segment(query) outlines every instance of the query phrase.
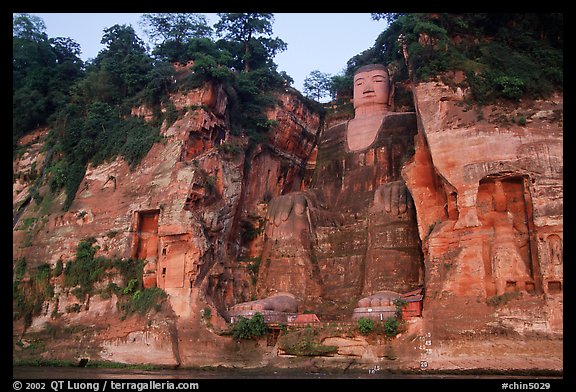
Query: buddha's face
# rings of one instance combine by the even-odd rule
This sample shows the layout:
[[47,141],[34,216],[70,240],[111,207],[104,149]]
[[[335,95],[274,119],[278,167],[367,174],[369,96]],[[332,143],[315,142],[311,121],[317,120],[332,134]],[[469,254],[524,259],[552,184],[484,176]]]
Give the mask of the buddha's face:
[[379,112],[387,109],[389,94],[389,81],[387,72],[382,69],[375,69],[357,73],[354,77],[354,90],[353,94],[354,107],[357,113],[359,108],[365,114],[372,111]]

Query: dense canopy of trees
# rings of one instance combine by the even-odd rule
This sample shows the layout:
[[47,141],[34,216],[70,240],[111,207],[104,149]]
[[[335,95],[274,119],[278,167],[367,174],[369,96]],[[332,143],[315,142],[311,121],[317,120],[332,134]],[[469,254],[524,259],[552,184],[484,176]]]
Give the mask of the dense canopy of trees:
[[13,17],[13,57],[12,61],[13,77],[13,147],[15,147],[18,139],[35,128],[46,124],[49,118],[67,102],[67,94],[72,84],[84,76],[83,63],[79,57],[80,51],[79,45],[69,38],[49,38],[45,32],[44,22],[38,17],[18,14]]
[[269,13],[231,13],[225,14],[219,13],[220,21],[215,24],[216,33],[226,40],[228,50],[233,53],[237,61],[242,64],[245,72],[249,72],[254,68],[259,68],[267,66],[271,68],[275,66],[272,61],[275,55],[285,50],[287,46],[285,42],[278,38],[271,38],[272,32],[272,24],[274,20],[273,14]]
[[[80,47],[68,38],[48,38],[43,20],[28,14],[14,14],[13,49],[13,150],[19,151],[16,143],[25,134],[40,126],[49,126],[51,130],[47,145],[53,154],[46,171],[50,192],[65,190],[67,196],[63,208],[69,208],[80,186],[88,164],[96,165],[121,155],[134,168],[154,143],[160,140],[159,126],[170,111],[162,113],[160,106],[174,88],[195,88],[210,80],[222,83],[229,96],[229,116],[233,134],[248,136],[252,144],[266,141],[265,134],[273,124],[264,115],[265,108],[274,104],[273,91],[290,83],[292,79],[284,73],[279,74],[273,61],[275,55],[287,47],[279,38],[272,38],[273,14],[219,14],[220,20],[215,26],[221,39],[215,41],[204,16],[196,14],[143,14],[141,22],[155,45],[150,54],[144,43],[131,26],[117,25],[104,29],[101,41],[105,46],[92,61],[85,64],[79,59]],[[193,60],[192,72],[182,84],[174,85],[173,61],[185,62]],[[154,109],[156,120],[150,124],[130,115],[131,108],[145,103]]]
[[164,60],[172,62],[178,61],[183,62],[187,61],[187,48],[190,39],[205,39],[209,42],[214,30],[208,24],[205,16],[194,13],[157,13],[155,14],[144,14],[141,19],[140,23],[143,27],[145,32],[156,45],[152,54]]
[[[372,14],[373,19],[386,19],[390,24],[376,40],[374,46],[350,59],[345,73],[350,76],[359,66],[370,63],[394,64],[398,71],[396,76],[397,80],[412,77],[415,81],[427,80],[450,70],[463,70],[466,75],[466,82],[471,88],[475,98],[480,103],[485,103],[498,99],[516,100],[523,96],[536,98],[545,96],[556,90],[561,90],[563,85],[563,14],[523,13],[415,14]],[[409,53],[410,64],[405,64],[403,52]]]

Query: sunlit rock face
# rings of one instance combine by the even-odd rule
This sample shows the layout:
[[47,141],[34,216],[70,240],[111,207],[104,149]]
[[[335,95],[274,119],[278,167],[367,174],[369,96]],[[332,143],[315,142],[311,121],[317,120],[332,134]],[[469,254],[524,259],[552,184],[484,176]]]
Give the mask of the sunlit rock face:
[[[413,138],[417,131],[415,113],[391,113],[389,106],[391,99],[388,71],[381,64],[360,68],[355,77],[354,102],[356,113],[355,118],[325,130],[318,142],[313,171],[308,171],[309,178],[304,180],[305,187],[299,192],[287,193],[271,201],[266,221],[262,261],[257,287],[258,296],[263,297],[278,290],[292,292],[303,303],[317,303],[330,300],[351,314],[355,299],[385,289],[403,292],[419,286],[423,281],[422,259],[413,202],[400,173],[402,166],[413,155]],[[330,317],[342,317],[344,313],[335,310]]]
[[[237,360],[228,338],[213,334],[206,327],[225,329],[228,308],[253,296],[252,279],[241,260],[259,255],[262,239],[257,235],[248,235],[252,229],[258,234],[258,222],[264,218],[269,200],[302,181],[301,169],[314,148],[320,118],[303,104],[294,93],[287,91],[277,96],[278,107],[272,108],[267,115],[276,122],[266,143],[245,153],[246,139],[232,135],[226,115],[228,98],[221,86],[207,84],[201,88],[172,95],[172,104],[183,113],[174,123],[161,126],[163,141],[155,144],[139,165],[132,170],[122,158],[88,168],[69,211],[60,211],[64,195],[58,196],[42,220],[35,221],[29,230],[20,230],[20,224],[38,211],[34,205],[28,208],[14,231],[14,258],[25,257],[30,267],[47,261],[53,268],[57,261],[73,262],[77,244],[87,237],[95,237],[98,257],[145,260],[143,282],[144,288],[161,287],[168,295],[166,306],[153,319],[166,319],[166,323],[142,319],[129,323],[120,321],[118,312],[97,316],[84,310],[98,301],[90,297],[79,303],[80,314],[66,314],[61,321],[72,325],[91,325],[95,328],[109,328],[106,333],[92,334],[86,344],[95,350],[104,347],[100,354],[105,359],[122,351],[121,362],[147,362],[138,352],[148,350],[148,358],[162,358],[159,363],[183,364],[232,363]],[[64,313],[75,297],[55,280],[60,299],[46,304],[47,313],[33,321],[39,328],[51,322],[50,311]],[[28,154],[15,164],[15,171],[24,173],[14,178],[15,211],[26,197],[30,188],[24,175],[31,166]],[[125,336],[134,336],[134,357],[126,356]],[[15,322],[14,336],[17,341],[25,330],[22,322]],[[149,113],[147,107],[134,108],[133,114],[146,118]],[[162,344],[150,344],[151,328]],[[115,296],[108,301],[114,307]],[[43,163],[38,159],[36,168]]]
[[[481,113],[466,110],[464,103],[466,92],[452,89],[437,81],[415,85],[414,94],[419,123],[414,159],[404,167],[403,174],[414,201],[426,265],[426,293],[424,307],[425,318],[439,335],[453,335],[465,330],[487,331],[492,328],[507,327],[520,333],[541,332],[561,334],[563,279],[562,265],[563,229],[562,207],[563,203],[562,96],[555,95],[546,100],[522,102],[514,105],[504,103],[484,106]],[[510,122],[502,119],[525,118],[523,122]]]
[[[30,334],[56,332],[46,341],[46,359],[75,359],[80,356],[131,363],[152,362],[169,366],[260,366],[275,355],[265,342],[241,344],[218,332],[227,329],[232,317],[262,312],[281,321],[297,313],[312,310],[324,321],[356,319],[381,306],[382,318],[398,311],[393,300],[423,286],[424,306],[410,322],[408,333],[394,341],[398,361],[413,365],[421,359],[412,335],[431,337],[433,352],[430,367],[442,368],[442,358],[457,359],[472,347],[491,361],[497,357],[496,344],[481,345],[503,331],[523,336],[562,336],[563,272],[563,96],[511,105],[486,105],[480,112],[465,108],[466,92],[435,82],[413,85],[416,112],[395,112],[383,66],[364,68],[365,79],[355,86],[355,94],[365,94],[364,105],[355,100],[355,117],[322,130],[320,119],[292,93],[280,94],[267,116],[276,122],[265,143],[246,151],[246,140],[233,136],[226,118],[228,99],[221,86],[211,85],[171,97],[175,107],[184,112],[178,120],[161,128],[162,139],[133,171],[121,158],[88,169],[69,211],[60,211],[65,194],[55,195],[53,204],[21,206],[29,199],[34,169],[38,174],[47,156],[42,151],[44,129],[21,142],[31,147],[14,162],[13,206],[23,213],[13,232],[13,258],[25,257],[29,266],[73,262],[76,247],[83,238],[95,237],[96,256],[145,259],[143,287],[161,287],[169,296],[159,312],[121,320],[117,297],[76,299],[70,287],[63,287],[63,276],[52,278],[56,294],[26,330],[23,320],[14,321],[14,342],[29,341]],[[392,346],[330,336],[324,342],[341,346],[338,352],[368,361],[396,358],[387,351]],[[550,349],[547,355],[561,357],[558,339],[531,341]],[[505,349],[532,359],[537,352],[513,345],[504,334]],[[132,114],[149,118],[149,109],[136,107]],[[116,275],[97,287],[121,283]],[[14,344],[18,356],[32,352]],[[525,122],[501,120],[524,117]],[[79,313],[65,311],[74,305]]]

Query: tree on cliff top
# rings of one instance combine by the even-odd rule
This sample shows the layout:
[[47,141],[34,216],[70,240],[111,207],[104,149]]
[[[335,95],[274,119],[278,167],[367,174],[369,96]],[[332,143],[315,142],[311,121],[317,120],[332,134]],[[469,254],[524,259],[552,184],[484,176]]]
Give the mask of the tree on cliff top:
[[213,32],[211,27],[207,24],[207,20],[204,15],[193,13],[154,13],[150,14],[145,14],[141,17],[140,24],[146,33],[156,45],[153,54],[170,62],[177,61],[187,61],[186,55],[188,43],[191,39],[196,39],[201,38],[210,39]]
[[152,59],[147,53],[143,42],[136,34],[134,30],[131,26],[123,25],[115,25],[104,30],[104,34],[102,38],[101,43],[106,45],[106,49],[100,52],[94,61],[94,64],[99,71],[107,75],[112,83],[114,88],[119,95],[118,98],[121,99],[134,95],[145,87],[148,81],[148,75],[151,71],[153,67]]
[[331,77],[329,74],[321,72],[318,70],[313,70],[304,80],[304,93],[308,96],[315,98],[315,100],[319,102],[323,97],[327,96],[331,89]]
[[285,50],[287,46],[285,42],[278,38],[269,38],[272,34],[272,25],[274,18],[272,13],[217,13],[221,20],[214,25],[218,35],[228,40],[230,44],[238,43],[239,46],[232,51],[242,63],[245,72],[249,72],[254,68],[265,65],[272,65],[272,59],[276,54]]
[[77,80],[83,76],[83,63],[79,56],[80,52],[79,45],[69,38],[56,37],[50,40],[45,32],[45,24],[41,18],[26,14],[14,14],[13,19],[13,61],[13,147],[18,139],[38,126],[45,125],[50,117],[66,103],[70,86]]
[[415,81],[426,81],[453,70],[461,70],[466,74],[466,80],[477,102],[485,103],[499,99],[516,100],[523,96],[532,98],[545,97],[553,91],[563,89],[563,13],[422,13],[388,14],[371,14],[374,20],[386,19],[390,25],[376,39],[374,46],[348,60],[346,75],[352,75],[357,68],[363,65],[373,63],[394,64],[398,69],[396,81],[411,78]]

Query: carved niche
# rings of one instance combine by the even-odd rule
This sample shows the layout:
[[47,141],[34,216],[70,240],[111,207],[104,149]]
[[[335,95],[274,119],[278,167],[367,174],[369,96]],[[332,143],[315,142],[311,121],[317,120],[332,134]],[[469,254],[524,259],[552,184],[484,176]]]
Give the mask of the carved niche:
[[524,291],[531,293],[541,291],[541,287],[535,247],[532,237],[533,230],[531,198],[527,190],[526,177],[518,175],[500,175],[488,175],[480,181],[478,190],[477,203],[478,216],[480,221],[490,232],[484,242],[484,262],[486,277],[486,291],[488,296],[495,295],[501,295],[507,292],[518,291]]

